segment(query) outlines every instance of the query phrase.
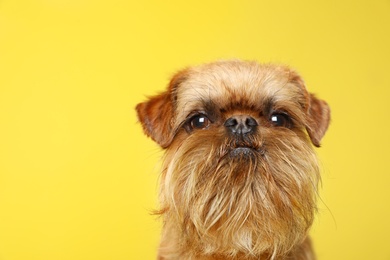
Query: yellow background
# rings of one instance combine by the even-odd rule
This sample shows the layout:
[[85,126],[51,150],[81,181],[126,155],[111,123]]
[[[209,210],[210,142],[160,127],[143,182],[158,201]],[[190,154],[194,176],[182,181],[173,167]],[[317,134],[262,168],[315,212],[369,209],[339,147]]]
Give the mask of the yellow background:
[[0,260],[89,260],[154,259],[159,237],[160,222],[148,213],[156,207],[159,148],[144,136],[133,109],[146,96],[163,90],[171,75],[182,67],[219,59],[236,58],[287,63],[297,69],[304,77],[310,90],[329,102],[332,109],[332,124],[318,152],[323,166],[320,208],[312,233],[319,260],[372,259],[390,260],[390,175],[389,166],[390,124],[390,0],[354,1],[257,1],[253,0],[235,1],[148,1],[38,0],[32,1],[0,0]]

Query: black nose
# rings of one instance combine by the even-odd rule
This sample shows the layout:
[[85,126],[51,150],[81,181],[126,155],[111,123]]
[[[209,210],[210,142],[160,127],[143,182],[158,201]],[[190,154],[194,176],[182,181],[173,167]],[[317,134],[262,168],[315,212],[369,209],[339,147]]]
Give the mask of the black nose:
[[241,135],[250,133],[254,131],[258,125],[257,121],[252,117],[247,115],[236,115],[229,118],[225,121],[224,126],[227,128],[230,133],[235,134],[239,134]]

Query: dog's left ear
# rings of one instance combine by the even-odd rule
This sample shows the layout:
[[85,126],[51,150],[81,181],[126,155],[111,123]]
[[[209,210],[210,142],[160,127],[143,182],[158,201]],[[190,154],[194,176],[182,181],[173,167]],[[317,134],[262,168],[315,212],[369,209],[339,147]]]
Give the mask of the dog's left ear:
[[320,142],[325,133],[328,128],[330,121],[330,109],[327,103],[323,100],[319,99],[312,94],[307,92],[304,81],[295,71],[289,70],[290,82],[300,87],[302,91],[306,92],[305,99],[305,104],[301,104],[307,109],[307,116],[306,129],[312,142],[316,147],[320,147]]
[[151,97],[146,101],[137,105],[136,108],[138,118],[142,125],[145,134],[150,137],[163,148],[167,148],[171,143],[175,135],[174,124],[176,96],[176,92],[179,84],[185,80],[186,71],[181,71],[174,76],[171,80],[166,91],[156,96]]
[[329,125],[330,121],[330,108],[326,102],[317,98],[313,94],[309,94],[309,98],[308,117],[308,122],[306,128],[310,138],[312,142],[316,147],[320,147],[320,142],[326,131]]

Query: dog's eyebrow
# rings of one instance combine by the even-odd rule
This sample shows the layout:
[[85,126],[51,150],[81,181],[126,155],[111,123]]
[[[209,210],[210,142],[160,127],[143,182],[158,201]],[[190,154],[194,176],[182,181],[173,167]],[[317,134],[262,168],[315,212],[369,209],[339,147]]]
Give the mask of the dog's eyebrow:
[[271,96],[270,98],[266,98],[262,103],[262,110],[265,115],[269,115],[273,109],[275,102],[273,98]]
[[203,100],[203,106],[210,120],[216,120],[219,116],[219,112],[220,112],[217,105],[211,100]]

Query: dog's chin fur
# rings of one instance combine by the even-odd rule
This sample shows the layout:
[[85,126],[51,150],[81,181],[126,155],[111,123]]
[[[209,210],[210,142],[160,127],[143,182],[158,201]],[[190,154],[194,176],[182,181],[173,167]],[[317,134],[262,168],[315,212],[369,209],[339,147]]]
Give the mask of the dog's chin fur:
[[[272,132],[265,132],[260,135],[265,137],[256,144],[262,144],[255,148],[238,148],[231,147],[222,133],[208,133],[200,131],[179,143],[175,143],[167,151],[162,176],[162,184],[160,198],[166,233],[164,239],[168,241],[175,237],[180,237],[180,245],[165,244],[166,252],[182,255],[183,259],[197,259],[196,255],[224,256],[235,257],[242,254],[248,257],[261,255],[278,256],[287,254],[294,246],[303,242],[307,235],[307,231],[312,222],[315,209],[315,196],[319,175],[315,156],[307,138],[293,134],[288,138],[273,138]],[[190,252],[192,258],[186,256]],[[303,156],[307,160],[300,160]]]
[[[184,70],[173,77],[166,91],[137,106],[137,111],[145,133],[166,150],[162,168],[160,198],[161,208],[158,212],[162,217],[164,226],[159,255],[159,259],[208,259],[268,259],[313,260],[314,258],[307,234],[315,213],[317,186],[320,179],[318,165],[313,146],[319,146],[330,120],[330,110],[325,102],[308,93],[301,78],[293,71],[284,66],[261,65],[254,62],[229,61],[215,63]],[[196,120],[202,115],[202,121]]]

